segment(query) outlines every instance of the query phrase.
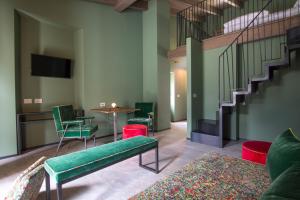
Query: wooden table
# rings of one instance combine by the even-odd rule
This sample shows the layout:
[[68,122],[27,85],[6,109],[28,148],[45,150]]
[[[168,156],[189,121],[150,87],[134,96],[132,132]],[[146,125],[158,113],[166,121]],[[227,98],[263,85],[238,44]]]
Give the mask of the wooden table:
[[109,108],[103,107],[105,108],[101,108],[91,109],[92,112],[97,112],[107,114],[113,114],[113,118],[114,134],[114,141],[117,141],[117,117],[118,113],[129,113],[134,112],[140,109],[130,108],[119,107],[113,108]]

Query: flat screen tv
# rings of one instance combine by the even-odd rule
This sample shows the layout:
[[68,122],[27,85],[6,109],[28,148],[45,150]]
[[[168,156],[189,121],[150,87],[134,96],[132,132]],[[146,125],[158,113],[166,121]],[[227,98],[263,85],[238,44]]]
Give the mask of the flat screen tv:
[[71,78],[71,61],[70,59],[60,58],[48,56],[43,55],[31,54],[31,75],[34,76],[56,77],[63,78]]

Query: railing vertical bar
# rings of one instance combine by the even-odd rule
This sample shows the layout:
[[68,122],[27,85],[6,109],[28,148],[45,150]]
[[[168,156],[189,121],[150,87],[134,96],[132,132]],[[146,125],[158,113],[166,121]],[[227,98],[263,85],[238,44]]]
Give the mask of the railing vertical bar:
[[[228,50],[226,52],[227,64],[227,68],[228,78],[229,90],[230,94],[232,90],[231,81],[230,70],[229,63],[228,54]],[[230,95],[230,101],[232,101],[232,95]]]
[[230,50],[231,48],[231,53],[230,51],[231,55],[231,60],[232,64],[231,62],[232,66],[232,85],[233,89],[236,89],[235,82],[235,76],[236,78],[234,71],[234,57],[233,50],[233,46],[231,46]]
[[224,56],[225,58],[224,53],[222,57],[223,57],[223,72],[222,70],[223,74],[223,100],[221,101],[224,101],[225,97],[225,63]]

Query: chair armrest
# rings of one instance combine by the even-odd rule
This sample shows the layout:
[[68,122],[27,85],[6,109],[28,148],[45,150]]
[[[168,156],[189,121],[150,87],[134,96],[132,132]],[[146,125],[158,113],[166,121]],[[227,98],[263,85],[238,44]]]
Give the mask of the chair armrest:
[[62,124],[65,125],[74,125],[72,124],[78,125],[79,124],[80,125],[84,123],[84,121],[82,120],[74,120],[70,121],[63,121]]
[[76,117],[77,120],[90,120],[96,118],[93,116],[86,116],[82,117]]
[[149,118],[153,118],[154,116],[154,112],[149,112],[148,114]]

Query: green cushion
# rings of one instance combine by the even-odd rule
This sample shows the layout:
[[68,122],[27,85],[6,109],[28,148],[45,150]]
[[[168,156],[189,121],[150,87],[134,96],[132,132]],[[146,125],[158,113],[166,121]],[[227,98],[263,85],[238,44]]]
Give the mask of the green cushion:
[[149,114],[149,113],[154,111],[154,103],[152,102],[138,102],[136,103],[135,104],[135,108],[139,110],[134,113],[135,118],[139,118],[140,117],[144,118],[148,118]]
[[[98,126],[99,125],[82,125],[81,128],[81,136],[84,137],[88,137],[92,135],[96,130],[97,132]],[[68,128],[66,134],[65,132],[65,137],[80,137],[80,127],[78,126],[72,126]]]
[[300,199],[300,163],[296,163],[289,168],[276,178],[269,188],[263,195],[260,200],[266,200],[273,199],[271,200],[296,199]]
[[69,179],[91,172],[91,171],[100,169],[115,163],[134,156],[154,148],[158,145],[157,139],[142,136],[138,136],[128,139],[106,144],[96,147],[90,148],[86,150],[80,151],[57,157],[46,160],[44,166],[49,175],[54,178],[56,182],[62,182]]
[[267,157],[267,168],[270,175],[271,180],[274,181],[281,173],[287,169],[295,162],[300,161],[300,140],[298,140],[294,134],[291,129],[289,129],[277,137],[270,147]]
[[128,124],[142,124],[148,126],[152,126],[152,120],[149,118],[133,118],[128,120]]

